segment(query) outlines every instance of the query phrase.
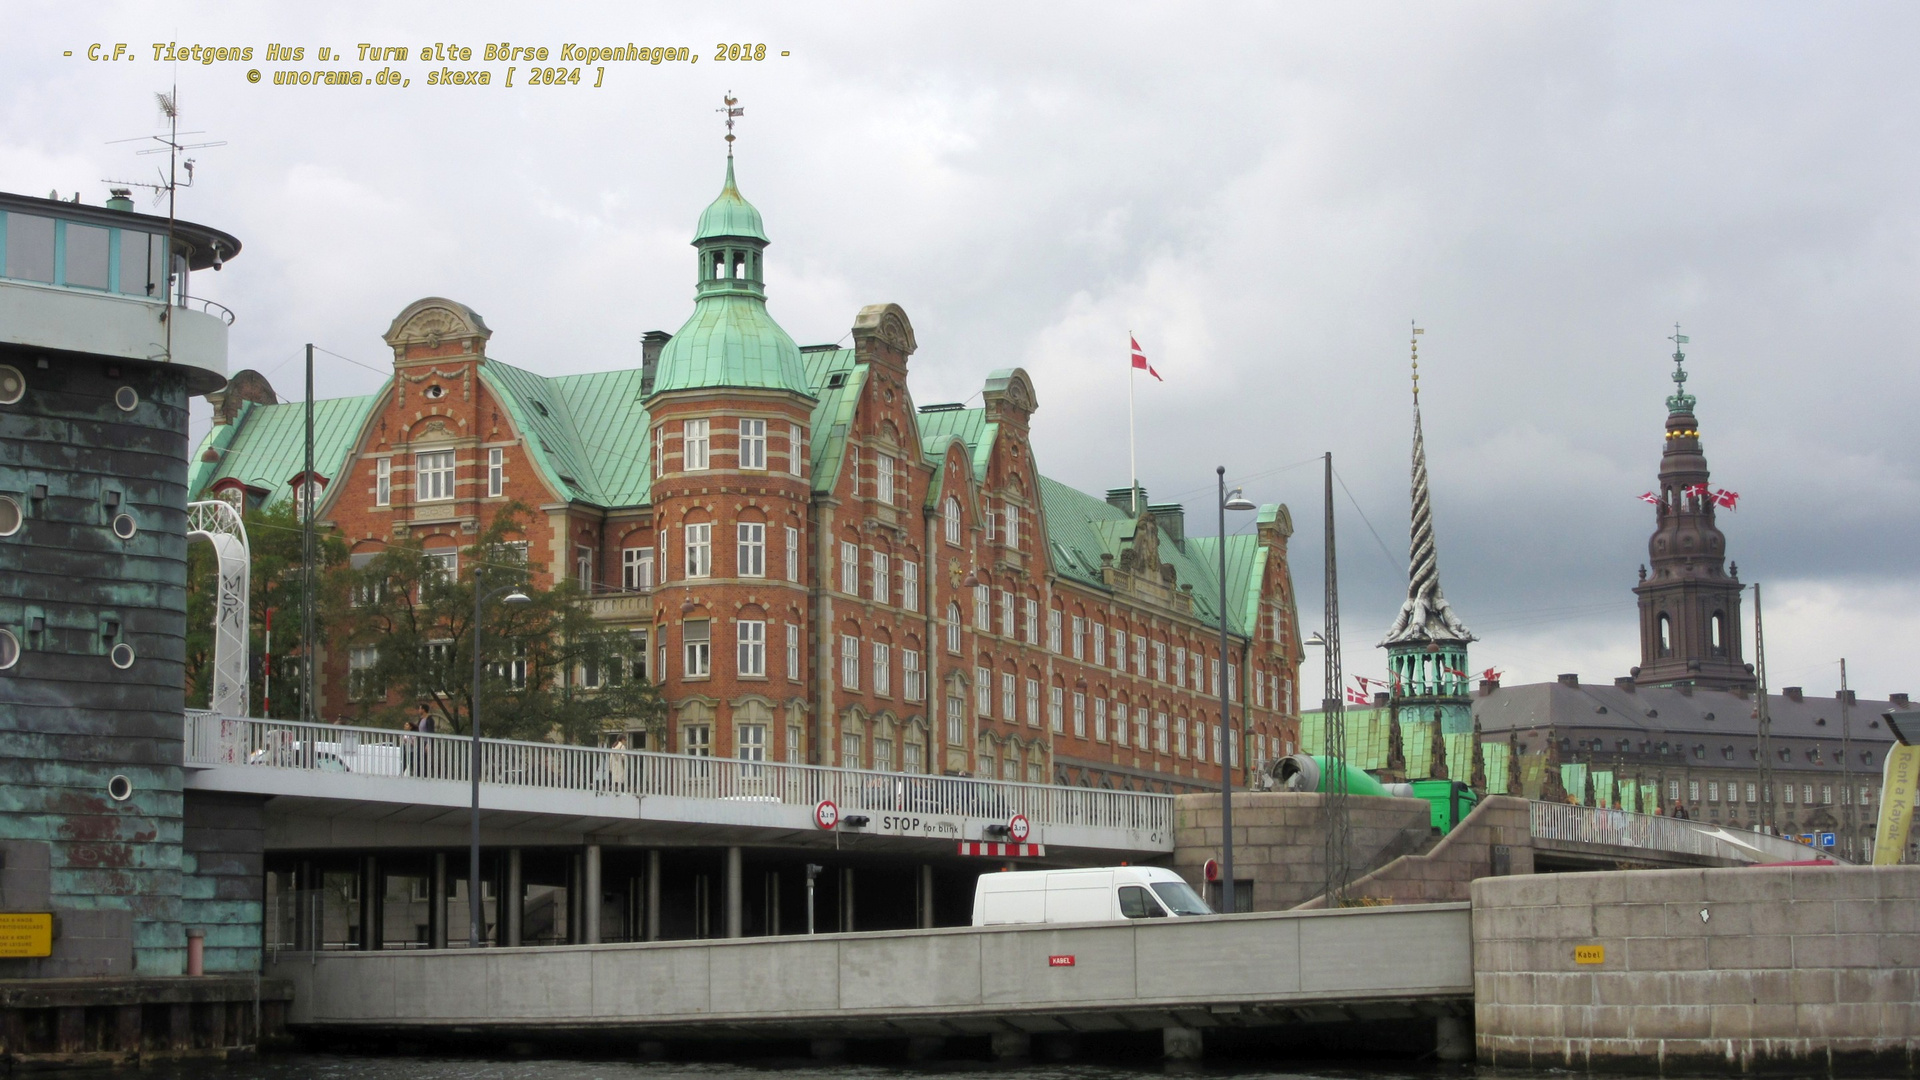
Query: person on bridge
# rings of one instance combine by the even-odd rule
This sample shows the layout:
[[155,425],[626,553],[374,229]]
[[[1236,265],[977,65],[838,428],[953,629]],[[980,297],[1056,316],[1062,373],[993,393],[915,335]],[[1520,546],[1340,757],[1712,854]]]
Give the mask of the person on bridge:
[[1682,803],[1676,799],[1673,803],[1673,808],[1671,814],[1672,817],[1684,820],[1690,819],[1690,815]]
[[628,769],[627,754],[628,747],[626,737],[622,734],[616,738],[610,748],[607,773],[609,790],[622,793],[627,787],[627,773]]
[[418,755],[419,751],[418,740],[412,733],[418,729],[414,721],[408,720],[403,723],[402,747],[403,775],[414,775],[417,771]]

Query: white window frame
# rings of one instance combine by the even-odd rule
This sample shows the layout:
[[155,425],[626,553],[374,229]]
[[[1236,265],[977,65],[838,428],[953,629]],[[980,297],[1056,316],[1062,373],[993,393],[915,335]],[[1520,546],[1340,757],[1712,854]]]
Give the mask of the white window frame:
[[880,696],[891,696],[891,646],[887,642],[871,642],[870,648],[873,677],[873,693]]
[[768,725],[761,723],[742,723],[736,727],[736,757],[741,761],[759,763],[766,761]]
[[876,456],[876,476],[875,497],[877,501],[891,505],[895,500],[895,460],[889,455],[883,453]]
[[944,537],[947,544],[957,546],[961,541],[960,503],[957,498],[950,496],[943,501],[943,521]]
[[665,447],[665,424],[654,426],[652,439],[651,470],[652,476],[657,479],[664,475]]
[[1020,546],[1020,507],[1009,503],[1004,507],[1004,525],[1003,536],[1005,546],[1018,550]]
[[1010,723],[1018,723],[1018,678],[1016,674],[1008,672],[1000,672],[1002,719]]
[[423,553],[428,565],[423,576],[435,577],[445,581],[452,581],[458,577],[460,556],[457,549],[449,549]]
[[1073,695],[1073,708],[1072,715],[1073,733],[1074,737],[1082,739],[1086,738],[1087,732],[1087,698],[1083,692],[1076,691]]
[[888,605],[892,604],[891,587],[891,560],[888,554],[877,549],[872,551],[870,563],[871,569],[871,597],[874,602]]
[[[691,620],[682,623],[684,678],[702,678],[711,675],[711,620]],[[693,633],[697,626],[701,635],[694,638]]]
[[1090,626],[1093,652],[1093,663],[1097,666],[1105,667],[1107,655],[1106,642],[1106,627],[1096,623]]
[[856,544],[846,541],[839,542],[840,581],[841,591],[848,595],[858,597],[860,592],[859,579],[859,549]]
[[1017,616],[1014,602],[1015,598],[1010,590],[1000,590],[1001,614],[1001,636],[1010,639],[1015,638]]
[[991,607],[992,607],[990,587],[982,583],[974,588],[974,627],[976,631],[990,632],[992,625]]
[[797,477],[802,475],[805,446],[801,429],[798,424],[789,424],[789,470],[790,474]]
[[1048,686],[1048,713],[1049,727],[1055,734],[1064,733],[1064,689],[1059,686]]
[[786,627],[786,672],[788,680],[797,681],[801,676],[800,641],[800,625],[790,622]]
[[1080,616],[1076,615],[1071,618],[1071,656],[1078,661],[1083,661],[1085,657],[1085,619]]
[[905,611],[918,612],[920,608],[919,581],[919,564],[910,559],[904,558],[900,561],[901,583],[901,605]]
[[907,649],[901,651],[901,659],[903,679],[903,700],[917,702],[924,700],[925,695],[924,672],[921,667],[921,655],[917,650]]
[[1039,645],[1040,641],[1039,603],[1037,599],[1028,598],[1024,600],[1024,618],[1025,639],[1028,644]]
[[991,716],[992,692],[992,673],[988,667],[976,666],[974,692],[976,714],[984,716]]
[[786,579],[790,582],[797,582],[801,581],[800,566],[800,555],[799,528],[792,526],[787,526],[785,530],[786,538]]
[[712,757],[712,726],[705,723],[686,724],[682,729],[682,742],[681,753],[688,756],[705,757]]
[[1187,661],[1187,650],[1182,646],[1175,646],[1172,651],[1171,668],[1172,681],[1174,685],[1183,688],[1187,685],[1186,675]]
[[736,623],[736,658],[738,675],[751,677],[764,677],[766,673],[766,623],[762,620],[742,620]]
[[764,523],[754,522],[736,522],[736,575],[743,577],[766,577],[765,539],[766,527]]
[[488,449],[487,493],[489,497],[499,497],[503,494],[504,484],[504,448],[495,447]]
[[710,469],[710,420],[704,418],[682,420],[682,454],[684,471],[704,471]]
[[655,553],[651,547],[628,547],[622,551],[622,566],[623,588],[635,591],[649,589],[653,584]]
[[706,578],[712,575],[711,523],[688,523],[683,526],[685,562],[685,578]]
[[854,635],[840,634],[841,684],[844,690],[858,690],[860,683],[860,639]]
[[391,506],[392,476],[392,458],[382,457],[375,460],[375,506]]
[[576,545],[574,563],[576,584],[585,592],[591,592],[594,581],[594,572],[596,560],[594,548],[584,545]]
[[960,623],[961,613],[958,603],[950,603],[947,612],[948,617],[946,621],[945,636],[947,653],[957,655],[961,650],[961,627]]
[[1156,681],[1167,682],[1167,647],[1165,643],[1160,641],[1153,641],[1152,645],[1154,676]]
[[1025,682],[1026,695],[1027,721],[1028,726],[1036,728],[1041,727],[1040,704],[1040,681],[1029,677]]
[[1108,701],[1103,698],[1095,698],[1093,702],[1093,737],[1095,742],[1102,743],[1108,741]]
[[1127,747],[1130,743],[1130,723],[1127,703],[1115,701],[1112,706],[1114,744],[1118,747]]
[[956,683],[946,698],[946,721],[947,743],[952,746],[963,745],[965,740],[965,704],[964,693]]
[[1062,614],[1059,609],[1050,607],[1048,611],[1047,624],[1047,632],[1048,650],[1057,655],[1063,651],[1062,632]]
[[738,469],[764,471],[766,467],[767,446],[766,423],[764,419],[743,418],[739,422],[739,436]]
[[454,499],[456,472],[455,452],[451,450],[418,451],[415,456],[415,501],[421,503],[450,501]]

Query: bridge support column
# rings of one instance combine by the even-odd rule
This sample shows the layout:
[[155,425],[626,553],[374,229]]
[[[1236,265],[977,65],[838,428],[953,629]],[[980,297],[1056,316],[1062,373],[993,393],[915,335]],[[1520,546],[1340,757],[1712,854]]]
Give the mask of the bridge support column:
[[991,1051],[996,1060],[1006,1061],[1013,1060],[1023,1060],[1029,1057],[1031,1048],[1031,1036],[1023,1032],[1001,1032],[993,1034],[990,1038]]
[[433,857],[429,893],[429,943],[431,948],[444,950],[447,946],[447,858],[445,852],[436,852]]
[[646,873],[645,927],[644,940],[649,941],[657,941],[660,937],[660,918],[662,862],[661,853],[658,849],[648,851]]
[[1465,1018],[1454,1016],[1443,1016],[1436,1020],[1435,1042],[1435,1056],[1440,1061],[1453,1063],[1473,1061],[1475,1055],[1475,1043],[1473,1031]]
[[522,934],[524,907],[523,898],[524,892],[522,874],[522,851],[518,848],[510,848],[507,853],[507,873],[504,894],[500,899],[505,908],[504,916],[501,920],[505,927],[505,946],[518,948],[522,942]]
[[1203,1058],[1204,1048],[1203,1035],[1201,1029],[1182,1027],[1163,1027],[1163,1057],[1169,1061],[1198,1061]]
[[381,944],[379,891],[381,883],[376,856],[368,855],[361,860],[360,869],[359,923],[360,931],[359,949],[363,951],[373,950]]
[[934,927],[934,877],[932,864],[921,864],[919,871],[919,928],[928,929]]
[[602,929],[601,925],[603,906],[602,871],[602,847],[596,843],[585,846],[581,902],[584,937],[585,944],[600,944],[602,939]]
[[725,900],[725,937],[738,938],[744,936],[743,917],[743,852],[739,846],[731,846],[726,849],[724,890]]
[[855,928],[855,876],[853,868],[845,867],[841,873],[840,908],[840,932],[853,932]]

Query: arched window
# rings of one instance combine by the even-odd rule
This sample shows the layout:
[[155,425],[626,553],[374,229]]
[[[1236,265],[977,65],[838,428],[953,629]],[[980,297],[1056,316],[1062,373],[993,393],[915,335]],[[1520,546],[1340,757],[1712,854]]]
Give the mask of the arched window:
[[1665,613],[1661,613],[1658,617],[1658,655],[1663,657],[1672,655],[1672,633],[1670,617]]
[[957,498],[950,496],[945,499],[942,512],[944,521],[944,531],[945,539],[948,544],[957,545],[961,543],[961,521],[960,504]]
[[1712,655],[1721,656],[1727,655],[1726,617],[1724,612],[1715,612],[1710,622],[1711,632],[1710,646]]
[[958,654],[961,648],[961,610],[958,604],[949,604],[946,617],[946,648],[949,653]]

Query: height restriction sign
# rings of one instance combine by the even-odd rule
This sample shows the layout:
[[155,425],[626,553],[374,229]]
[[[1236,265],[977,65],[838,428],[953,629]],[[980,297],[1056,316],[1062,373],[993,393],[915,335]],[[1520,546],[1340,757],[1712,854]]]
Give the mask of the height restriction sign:
[[823,800],[816,806],[815,817],[816,823],[822,830],[831,830],[838,824],[839,814],[836,804],[829,800]]
[[1008,827],[1010,839],[1016,842],[1026,842],[1030,832],[1030,825],[1028,819],[1023,815],[1014,815],[1011,819]]

